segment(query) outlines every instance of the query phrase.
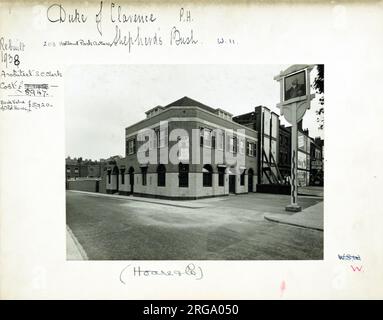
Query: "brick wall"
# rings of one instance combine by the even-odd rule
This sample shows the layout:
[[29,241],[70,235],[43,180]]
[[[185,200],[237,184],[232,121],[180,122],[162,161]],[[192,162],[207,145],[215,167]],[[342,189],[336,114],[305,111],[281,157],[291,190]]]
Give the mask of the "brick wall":
[[78,180],[68,181],[68,190],[88,191],[89,192],[98,192],[98,187],[99,181],[97,180],[92,179],[87,179],[85,180]]

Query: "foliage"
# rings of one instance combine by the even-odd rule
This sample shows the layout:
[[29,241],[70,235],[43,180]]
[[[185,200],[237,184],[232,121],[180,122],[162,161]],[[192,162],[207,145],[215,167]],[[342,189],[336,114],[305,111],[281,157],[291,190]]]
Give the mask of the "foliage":
[[317,93],[321,95],[319,102],[321,106],[320,106],[319,110],[316,111],[317,119],[318,124],[319,122],[319,129],[323,129],[324,127],[324,65],[322,64],[318,64],[317,67],[317,75],[313,83],[313,87],[316,91]]

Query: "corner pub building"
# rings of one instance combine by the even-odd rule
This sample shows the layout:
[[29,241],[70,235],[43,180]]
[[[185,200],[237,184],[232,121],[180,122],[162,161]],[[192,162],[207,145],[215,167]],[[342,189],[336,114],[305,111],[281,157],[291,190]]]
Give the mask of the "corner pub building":
[[[187,97],[184,97],[166,106],[157,106],[147,111],[145,119],[125,129],[126,156],[109,164],[105,173],[106,192],[111,194],[132,195],[181,200],[230,195],[229,193],[237,194],[255,192],[257,177],[257,131],[232,121],[232,115],[220,108],[215,109]],[[140,148],[145,142],[149,149],[144,152],[146,156],[150,151],[156,155],[156,161],[139,162]],[[177,144],[178,151],[176,157],[177,161],[162,161],[171,157],[172,147]],[[227,153],[233,158],[241,158],[240,166],[236,165],[237,171],[233,161],[228,161]],[[149,128],[155,138],[139,136]],[[186,132],[189,138],[185,139],[177,135],[180,130]],[[167,123],[166,128],[161,125]]]

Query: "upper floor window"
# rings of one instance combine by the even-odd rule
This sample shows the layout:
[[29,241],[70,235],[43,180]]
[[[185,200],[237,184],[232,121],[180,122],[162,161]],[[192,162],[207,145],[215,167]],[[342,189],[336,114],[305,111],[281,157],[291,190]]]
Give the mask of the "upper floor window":
[[223,150],[224,148],[224,133],[220,130],[216,132],[216,146],[217,150]]
[[229,151],[233,153],[237,153],[238,147],[238,142],[237,137],[233,136],[230,136],[228,139],[229,143],[228,147]]
[[212,145],[212,134],[211,130],[207,129],[204,129],[204,146],[209,147],[213,146]]
[[132,139],[128,140],[128,155],[134,154],[135,152],[135,139]]
[[189,139],[187,136],[181,137],[179,136],[177,139],[179,150],[177,156],[178,154],[178,159],[181,161],[188,161],[189,157]]
[[200,146],[212,147],[212,130],[205,128],[200,128]]
[[240,138],[239,141],[239,152],[240,154],[244,154],[245,152],[245,140],[242,138]]
[[256,152],[255,151],[255,144],[250,142],[247,142],[247,155],[250,156],[255,156]]
[[168,142],[168,129],[166,128],[161,128],[158,132],[158,147],[161,148],[167,146]]
[[245,185],[245,171],[244,169],[240,176],[240,185],[243,186]]

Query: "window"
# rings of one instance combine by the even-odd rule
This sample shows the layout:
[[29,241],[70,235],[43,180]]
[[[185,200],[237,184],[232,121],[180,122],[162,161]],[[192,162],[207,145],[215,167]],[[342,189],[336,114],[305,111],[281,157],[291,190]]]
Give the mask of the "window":
[[254,156],[254,150],[255,152],[254,148],[254,144],[252,143],[250,143],[249,154],[250,156]]
[[188,161],[189,159],[189,138],[186,136],[182,137],[178,137],[178,144],[179,148],[178,157],[180,161]]
[[164,165],[162,164],[160,164],[157,168],[157,177],[158,175],[157,184],[158,186],[162,186],[161,187],[166,185],[166,169]]
[[200,128],[200,146],[212,147],[212,130],[204,128]]
[[229,142],[230,146],[229,151],[233,153],[237,153],[238,144],[237,137],[230,137]]
[[211,130],[207,129],[204,129],[204,146],[209,147],[211,147],[212,143],[212,134]]
[[75,168],[74,171],[75,173],[79,173],[79,169],[77,168]]
[[158,140],[158,144],[159,148],[161,148],[167,146],[168,142],[168,132],[167,128],[161,128],[159,131]]
[[211,187],[212,185],[212,167],[209,165],[204,165],[202,170],[203,174],[203,186],[206,187]]
[[124,184],[125,182],[125,169],[120,169],[121,179],[121,184]]
[[128,140],[128,155],[134,154],[135,152],[135,139],[130,139],[132,140]]
[[66,168],[66,172],[69,173],[71,172],[70,168]]
[[228,146],[227,144],[227,148],[229,152],[233,152],[234,148],[234,138],[233,136],[229,136],[227,142]]
[[249,142],[247,142],[247,155],[250,156],[254,156],[254,144]]
[[223,150],[224,144],[224,135],[222,131],[217,131],[216,136],[216,148],[219,150]]
[[179,166],[179,187],[188,187],[188,180],[189,170],[189,166],[188,164],[184,164],[180,163]]
[[145,186],[147,185],[147,167],[143,167],[141,168],[142,178],[142,185]]
[[225,170],[227,168],[223,167],[218,167],[218,185],[220,186],[224,186]]
[[[149,157],[149,152],[150,146],[148,146],[148,148],[145,152],[145,157]],[[145,142],[143,143],[146,143],[150,140],[149,137],[150,136],[145,136]]]
[[242,137],[240,140],[239,138],[239,152],[240,154],[244,154],[245,153],[244,148],[245,150],[245,141]]
[[244,169],[240,176],[240,185],[243,186],[245,185],[245,171]]

